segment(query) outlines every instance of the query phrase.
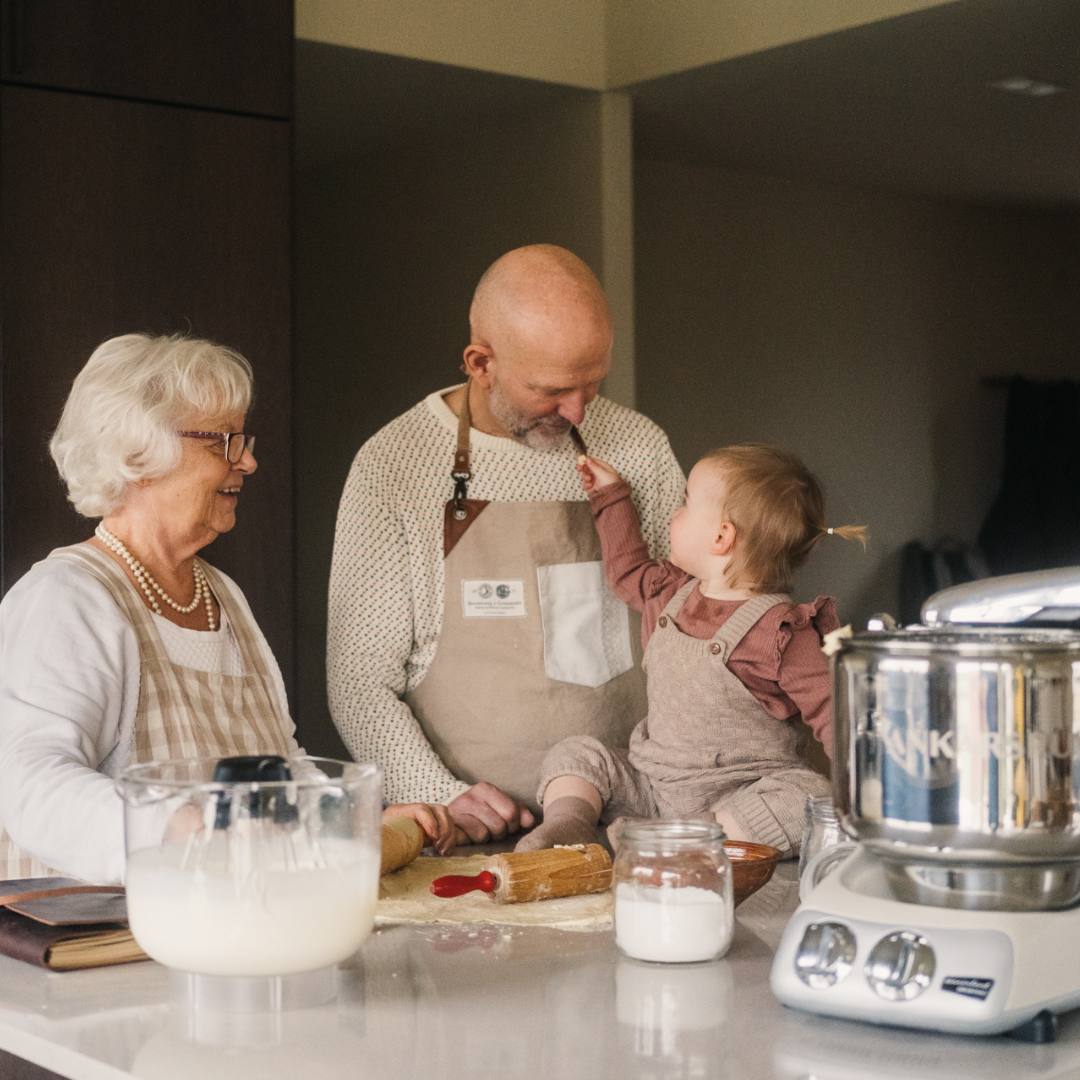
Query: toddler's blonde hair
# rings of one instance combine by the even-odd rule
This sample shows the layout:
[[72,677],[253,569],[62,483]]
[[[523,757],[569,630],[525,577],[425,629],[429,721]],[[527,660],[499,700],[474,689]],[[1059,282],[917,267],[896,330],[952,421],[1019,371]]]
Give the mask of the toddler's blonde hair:
[[745,444],[720,448],[707,454],[703,460],[715,461],[726,481],[720,521],[730,521],[736,528],[736,548],[727,569],[727,586],[759,593],[787,592],[791,589],[794,571],[805,563],[823,536],[832,534],[860,542],[865,550],[868,535],[865,526],[826,527],[823,495],[819,482],[796,455],[764,444]]

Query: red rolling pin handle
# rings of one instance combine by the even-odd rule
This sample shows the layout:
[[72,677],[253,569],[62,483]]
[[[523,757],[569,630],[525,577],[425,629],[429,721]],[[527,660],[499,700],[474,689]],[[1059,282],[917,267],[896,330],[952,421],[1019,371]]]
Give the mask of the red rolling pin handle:
[[483,871],[478,875],[474,876],[452,875],[446,875],[436,879],[431,883],[430,888],[431,893],[439,897],[448,898],[459,896],[474,890],[478,890],[490,893],[496,888],[496,878],[490,871]]

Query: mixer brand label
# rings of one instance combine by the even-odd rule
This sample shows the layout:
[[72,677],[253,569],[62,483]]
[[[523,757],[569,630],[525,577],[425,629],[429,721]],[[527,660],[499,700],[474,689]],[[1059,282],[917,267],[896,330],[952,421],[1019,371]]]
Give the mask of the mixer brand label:
[[[911,758],[918,756],[927,761],[942,757],[955,760],[954,731],[943,733],[923,727],[901,727],[892,723],[888,716],[878,713],[874,715],[875,727],[879,729],[889,755],[905,768]],[[996,733],[987,733],[995,736],[992,751],[996,754]]]
[[975,977],[949,977],[943,979],[941,989],[967,997],[985,1001],[993,986],[995,980]]
[[[951,769],[958,756],[958,749],[971,750],[999,761],[1008,755],[1009,748],[1006,739],[997,731],[982,731],[966,736],[961,749],[957,745],[957,734],[953,729],[943,733],[918,723],[899,724],[884,712],[876,711],[871,714],[874,734],[883,745],[889,757],[911,777],[926,780],[936,771]],[[1066,756],[1058,731],[1041,732],[1027,731],[1024,736],[1020,751],[1029,753],[1037,749],[1055,756]]]

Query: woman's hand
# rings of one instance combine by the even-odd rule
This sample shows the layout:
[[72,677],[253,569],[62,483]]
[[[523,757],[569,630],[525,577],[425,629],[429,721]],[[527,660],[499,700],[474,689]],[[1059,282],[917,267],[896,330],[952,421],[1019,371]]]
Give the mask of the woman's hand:
[[490,783],[480,782],[450,802],[448,808],[453,822],[464,836],[463,843],[483,843],[493,840],[500,840],[522,828],[530,828],[535,822],[534,816],[526,804],[515,800]]
[[607,463],[599,459],[588,457],[582,463],[577,466],[581,473],[584,490],[589,493],[619,482],[621,478],[615,469]]
[[163,838],[165,842],[177,842],[184,841],[204,831],[204,821],[202,808],[194,803],[185,803],[176,810],[166,825]]
[[389,806],[383,811],[383,817],[399,816],[412,818],[419,824],[426,837],[425,846],[432,844],[439,855],[445,855],[461,841],[458,837],[459,831],[455,827],[447,807],[439,804],[414,803],[416,804],[397,804]]

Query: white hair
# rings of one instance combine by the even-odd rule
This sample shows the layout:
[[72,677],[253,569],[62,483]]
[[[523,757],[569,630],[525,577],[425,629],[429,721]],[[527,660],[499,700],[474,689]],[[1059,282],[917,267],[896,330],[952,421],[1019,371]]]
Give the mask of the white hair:
[[75,379],[49,449],[68,490],[68,498],[78,512],[88,517],[104,517],[122,507],[129,484],[164,476],[178,465],[182,450],[178,430],[189,417],[247,413],[252,397],[252,370],[247,360],[235,351],[208,341],[179,335],[157,337],[141,334],[128,334],[106,340],[94,352]]

